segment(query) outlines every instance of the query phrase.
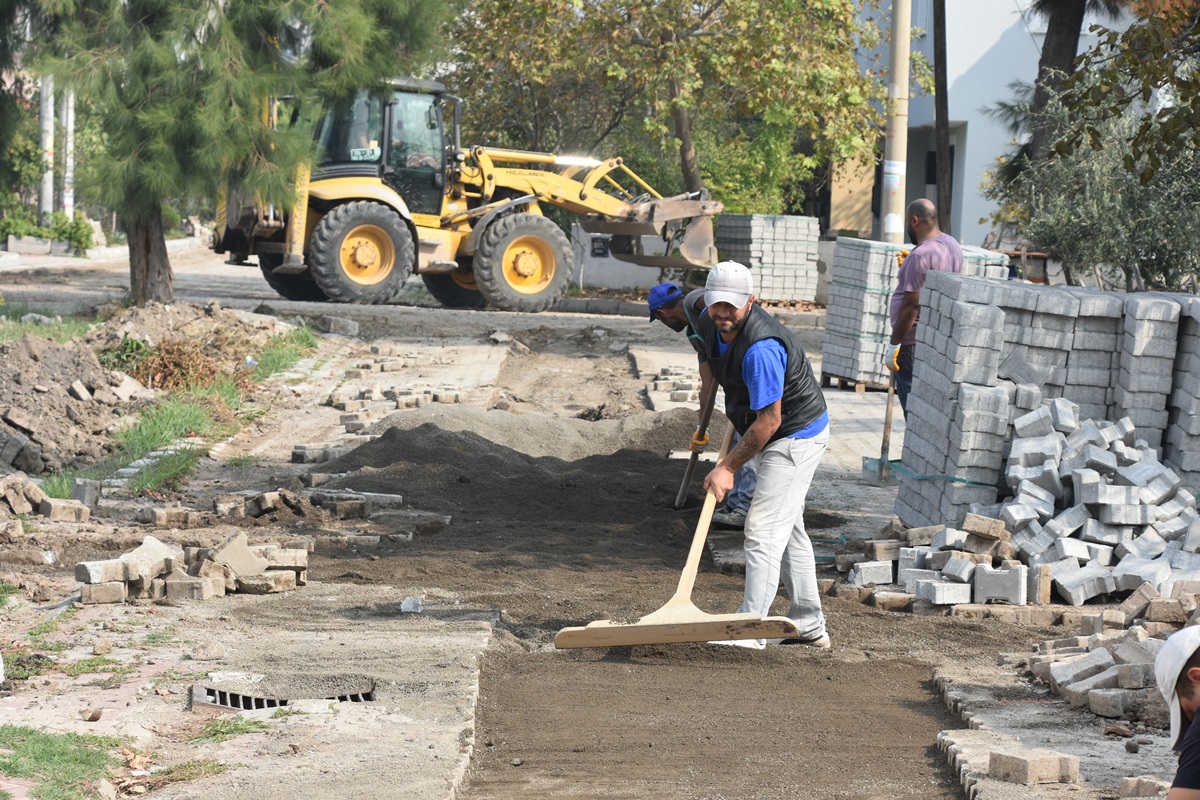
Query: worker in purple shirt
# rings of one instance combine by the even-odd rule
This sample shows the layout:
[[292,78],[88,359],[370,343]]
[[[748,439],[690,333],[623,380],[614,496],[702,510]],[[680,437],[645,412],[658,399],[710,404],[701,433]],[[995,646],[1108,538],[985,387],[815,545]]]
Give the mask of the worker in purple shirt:
[[[708,274],[705,297],[708,313],[698,320],[712,374],[725,393],[725,414],[742,438],[705,478],[705,487],[720,503],[733,487],[735,471],[754,458],[759,478],[744,527],[745,575],[744,599],[739,611],[769,615],[781,578],[791,602],[785,615],[794,620],[800,636],[779,642],[827,649],[831,646],[817,586],[814,552],[803,522],[806,495],[829,438],[829,418],[826,404],[809,362],[794,334],[754,302],[752,273],[738,262],[719,262]],[[742,646],[764,648],[766,639],[732,641]]]
[[939,226],[937,209],[931,201],[923,198],[911,202],[906,211],[906,236],[915,246],[901,263],[896,287],[890,302],[889,310],[892,327],[889,347],[885,349],[884,365],[895,374],[897,398],[906,417],[906,401],[912,385],[916,331],[920,307],[920,294],[930,270],[961,273],[963,264],[963,254],[959,243],[948,234],[942,233]]

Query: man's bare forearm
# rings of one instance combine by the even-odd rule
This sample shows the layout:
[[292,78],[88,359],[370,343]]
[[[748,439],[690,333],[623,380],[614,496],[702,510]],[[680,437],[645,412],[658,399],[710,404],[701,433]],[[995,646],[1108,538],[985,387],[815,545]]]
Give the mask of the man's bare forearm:
[[781,402],[776,402],[758,411],[755,421],[748,428],[732,451],[723,459],[723,465],[732,471],[739,469],[759,453],[778,429],[781,422]]

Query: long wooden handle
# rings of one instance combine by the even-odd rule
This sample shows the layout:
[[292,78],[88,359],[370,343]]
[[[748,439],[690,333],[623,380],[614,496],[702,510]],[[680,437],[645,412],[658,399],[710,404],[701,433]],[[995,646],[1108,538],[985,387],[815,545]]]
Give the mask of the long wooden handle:
[[895,395],[897,378],[894,372],[890,374],[888,389],[887,402],[883,435],[881,447],[881,457],[879,461],[878,475],[881,480],[887,477],[889,470],[889,460],[890,438],[893,416],[893,399]]
[[[683,507],[690,485],[691,480],[699,457],[698,453],[693,452],[690,456],[683,480],[674,502],[673,507],[677,510]],[[714,407],[717,387],[713,382],[710,393],[702,409],[698,430],[702,432],[707,430]]]
[[[681,574],[677,590],[666,606],[681,601],[689,603],[711,521],[716,505],[716,496],[710,489],[706,494],[705,500],[685,565]],[[730,421],[726,426],[721,448],[718,457],[718,463],[726,455],[731,445],[734,427]]]

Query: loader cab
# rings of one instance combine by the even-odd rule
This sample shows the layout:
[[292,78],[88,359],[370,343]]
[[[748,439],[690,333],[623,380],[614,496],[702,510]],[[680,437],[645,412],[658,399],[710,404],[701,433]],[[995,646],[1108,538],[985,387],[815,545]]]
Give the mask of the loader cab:
[[316,137],[320,153],[313,180],[361,177],[379,178],[400,195],[412,213],[436,215],[441,214],[445,183],[446,146],[438,86],[393,86],[390,95],[361,91],[351,99],[331,106],[317,127]]

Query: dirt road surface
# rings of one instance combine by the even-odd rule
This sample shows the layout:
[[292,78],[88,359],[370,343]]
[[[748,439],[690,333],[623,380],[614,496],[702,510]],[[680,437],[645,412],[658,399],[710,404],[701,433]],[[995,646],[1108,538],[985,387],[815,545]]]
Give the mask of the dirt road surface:
[[[706,644],[556,651],[551,642],[558,629],[599,619],[634,620],[662,605],[674,590],[699,515],[701,467],[684,511],[671,508],[685,465],[667,454],[685,448],[695,422],[694,406],[655,402],[645,387],[662,366],[695,367],[679,335],[643,318],[554,313],[519,315],[402,306],[388,309],[324,309],[364,321],[370,339],[327,338],[303,376],[272,381],[258,400],[271,411],[228,441],[183,490],[164,499],[201,509],[222,491],[274,489],[309,471],[335,474],[328,486],[403,494],[405,513],[312,526],[292,518],[252,528],[254,536],[313,538],[308,585],[282,597],[235,597],[169,607],[86,607],[54,637],[67,653],[83,654],[97,636],[113,638],[136,671],[118,688],[99,688],[76,679],[19,686],[0,711],[55,730],[82,730],[73,706],[85,702],[113,708],[111,728],[170,760],[210,756],[234,765],[227,773],[156,790],[163,797],[556,798],[954,798],[959,784],[934,746],[938,731],[963,726],[945,710],[930,680],[936,664],[994,673],[998,652],[1022,651],[1063,631],[882,612],[826,597],[832,652],[785,646],[756,651]],[[872,538],[890,520],[894,491],[861,482],[861,458],[878,455],[885,395],[829,390],[833,439],[809,496],[810,533],[819,539],[819,575],[832,578],[833,540]],[[196,723],[183,702],[190,686],[229,672],[264,676],[292,697],[323,698],[345,683],[375,687],[376,701],[278,718],[263,713],[268,729],[215,745],[188,744]],[[386,378],[386,386],[461,388],[461,402],[379,413],[366,431],[381,436],[331,463],[303,466],[289,461],[294,444],[336,440],[340,412],[324,404],[332,391],[353,391]],[[310,309],[276,300],[254,270],[237,273],[201,251],[176,259],[181,294],[252,306],[261,297],[282,315]],[[151,530],[128,517],[143,500],[116,497],[92,531],[61,533],[77,542],[71,555],[112,556]],[[108,291],[123,286],[120,266],[92,266],[77,276],[58,263],[0,286],[5,292]],[[734,611],[741,600],[742,576],[718,571],[707,558],[696,581],[695,603],[713,614]],[[345,369],[370,356],[371,344],[413,359],[409,370],[346,380]],[[47,604],[30,603],[6,617],[5,642],[51,612]],[[0,566],[71,585],[69,568],[4,564]],[[212,663],[188,657],[209,640],[223,645],[225,656]],[[449,525],[414,528],[410,511],[448,515]],[[819,369],[821,330],[797,330]],[[153,532],[184,544],[205,534],[191,530]],[[421,600],[421,613],[401,612],[405,598]]]

